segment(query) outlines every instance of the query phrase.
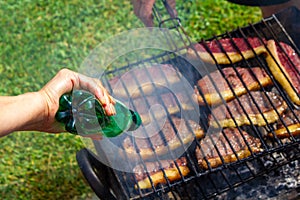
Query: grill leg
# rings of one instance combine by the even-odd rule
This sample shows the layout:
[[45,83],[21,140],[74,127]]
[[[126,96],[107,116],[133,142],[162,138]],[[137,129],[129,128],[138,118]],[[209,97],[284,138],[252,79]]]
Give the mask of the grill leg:
[[[107,170],[106,170],[105,166],[101,165],[97,160],[88,150],[84,148],[77,152],[76,157],[79,166],[84,176],[91,187],[97,196],[102,200],[116,200],[116,197],[111,193],[107,183],[105,183],[105,175]],[[101,173],[101,176],[98,174]]]

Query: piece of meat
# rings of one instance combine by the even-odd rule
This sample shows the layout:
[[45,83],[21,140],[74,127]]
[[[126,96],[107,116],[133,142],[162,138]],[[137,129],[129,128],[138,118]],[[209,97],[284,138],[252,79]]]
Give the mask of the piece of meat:
[[[277,121],[282,113],[287,109],[287,105],[285,101],[278,95],[272,92],[253,91],[246,94],[225,104],[222,104],[212,109],[212,114],[209,115],[209,123],[211,126],[218,127],[218,122],[221,127],[233,127],[245,125],[251,125],[251,124],[259,126],[264,126],[268,123],[272,123]],[[233,118],[231,117],[230,113],[232,114]],[[250,119],[248,121],[247,115]],[[236,121],[234,123],[233,117]],[[245,111],[244,113],[243,108]],[[214,119],[213,114],[215,117]],[[228,109],[225,108],[228,107]]]
[[153,183],[154,187],[158,185],[159,184],[163,184],[167,183],[167,178],[170,182],[178,180],[185,176],[189,174],[190,171],[187,165],[187,161],[185,157],[181,157],[175,161],[169,160],[162,160],[158,162],[145,162],[145,165],[140,164],[136,166],[133,170],[137,183],[136,188],[144,189],[151,188]]
[[[251,91],[260,89],[261,87],[265,87],[273,84],[270,78],[264,69],[257,67],[249,68],[245,68],[237,67],[236,70],[232,67],[224,68],[223,67],[222,72],[224,73],[224,77],[220,71],[211,72],[210,77],[207,75],[200,79],[197,84],[202,93],[203,94],[207,104],[212,105],[218,104],[222,102],[222,98],[227,102],[235,97],[230,87],[231,86],[234,92],[238,97],[246,93],[247,93],[247,89]],[[200,105],[206,105],[204,100],[197,89],[195,89],[197,96],[198,101]],[[243,82],[245,83],[246,87],[244,87]],[[240,75],[241,79],[237,76]]]
[[271,53],[267,55],[266,60],[271,71],[275,78],[281,85],[285,90],[292,101],[298,105],[300,105],[300,96],[299,98],[300,90],[300,58],[293,48],[287,44],[283,43],[284,42],[277,43],[273,40],[269,40],[267,46]]
[[[266,52],[266,49],[264,45],[265,41],[255,37],[252,38],[250,37],[246,39],[242,38],[228,38],[216,39],[211,41],[207,41],[204,43],[198,43],[193,46],[195,48],[189,48],[187,52],[187,57],[191,59],[198,59],[197,53],[201,59],[206,62],[214,64],[217,62],[219,64],[229,64],[238,62],[242,60],[251,58]],[[206,49],[205,46],[210,50],[213,55],[213,57],[211,55]],[[214,57],[216,61],[212,58]]]
[[[163,155],[169,151],[174,150],[179,147],[183,147],[183,145],[188,145],[196,138],[200,138],[204,137],[204,132],[199,124],[191,120],[186,121],[183,119],[175,117],[172,117],[171,120],[167,120],[163,125],[162,129],[157,131],[155,129],[154,133],[149,133],[148,132],[149,136],[138,136],[133,131],[133,137],[129,136],[124,139],[123,144],[124,149],[129,157],[135,158],[140,155],[143,159],[148,159],[152,158],[156,155]],[[176,130],[173,130],[175,126]]]
[[119,76],[114,77],[109,80],[109,83],[104,84],[108,89],[109,87],[105,85],[110,85],[112,90],[111,95],[118,99],[123,99],[134,98],[142,96],[151,94],[154,92],[158,93],[159,90],[166,90],[169,88],[173,88],[173,86],[177,84],[181,84],[182,76],[172,65],[168,64],[156,64],[151,66],[141,67],[132,69]]
[[205,169],[217,167],[225,163],[229,163],[237,161],[238,159],[242,159],[247,157],[251,155],[251,153],[257,153],[263,150],[259,147],[261,147],[261,143],[259,139],[252,136],[247,133],[248,132],[242,131],[241,132],[236,128],[227,128],[222,131],[214,133],[209,136],[208,135],[200,141],[200,148],[198,145],[195,151],[199,166]]
[[[285,112],[281,118],[281,120],[278,120],[277,128],[274,132],[279,139],[290,137],[291,135],[296,136],[300,135],[300,120],[299,118],[300,114],[300,110],[294,109],[293,112],[290,110],[289,109],[286,113]],[[271,133],[269,133],[268,136],[273,138],[274,135]]]
[[[138,112],[141,117],[143,125],[150,124],[152,116],[156,121],[164,117],[182,112],[184,112],[197,109],[198,107],[197,100],[187,93],[181,91],[176,93],[168,92],[160,94],[155,93],[151,95],[146,96],[132,99],[129,104],[131,108]],[[151,114],[152,111],[153,117]],[[191,93],[193,92],[188,92]]]

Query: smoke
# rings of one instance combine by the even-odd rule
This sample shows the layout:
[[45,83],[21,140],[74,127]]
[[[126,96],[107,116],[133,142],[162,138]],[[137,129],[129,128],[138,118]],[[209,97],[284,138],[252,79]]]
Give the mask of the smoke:
[[108,138],[104,137],[100,140],[94,140],[87,138],[81,138],[86,147],[95,154],[100,162],[112,168],[120,171],[131,172],[136,165],[140,164],[142,160],[154,161],[163,160],[174,160],[182,156],[192,143],[196,136],[196,131],[199,126],[200,112],[194,91],[194,83],[191,81],[196,74],[202,74],[189,61],[185,60],[193,69],[184,69],[185,66],[176,66],[171,63],[163,62],[174,59],[184,59],[185,58],[175,52],[180,52],[178,47],[185,47],[184,42],[178,32],[167,29],[155,28],[143,28],[128,31],[110,38],[102,43],[93,50],[84,61],[81,66],[79,72],[87,75],[91,77],[99,78],[112,96],[122,102],[131,109],[138,112],[141,116],[142,120],[142,124],[137,130],[130,132],[125,132],[118,136],[113,138]]

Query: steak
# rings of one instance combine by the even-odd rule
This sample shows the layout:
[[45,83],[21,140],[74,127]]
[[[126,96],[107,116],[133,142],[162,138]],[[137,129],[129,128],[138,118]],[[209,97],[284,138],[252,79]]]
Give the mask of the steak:
[[165,90],[171,87],[171,85],[180,84],[182,78],[181,74],[177,72],[173,66],[169,64],[159,64],[150,66],[137,68],[132,69],[125,73],[119,76],[114,77],[108,81],[112,89],[112,95],[115,97],[120,99],[125,98],[125,99],[138,97],[151,94],[160,90]]
[[[251,58],[266,52],[265,44],[265,40],[262,41],[258,38],[254,37],[252,38],[250,37],[246,39],[242,38],[224,38],[217,40],[208,41],[200,43],[194,44],[193,48],[189,48],[187,52],[187,57],[191,59],[198,59],[197,53],[201,59],[206,62],[214,64],[216,63],[221,64],[229,64],[238,62],[242,60]],[[209,53],[205,47],[206,47],[211,51],[212,55]],[[212,58],[215,57],[216,61]]]
[[265,58],[271,71],[275,78],[281,85],[285,90],[292,101],[298,105],[300,105],[300,100],[299,96],[300,90],[300,58],[293,48],[287,44],[283,43],[284,42],[277,43],[273,40],[269,40],[267,46],[271,53]]
[[136,166],[133,170],[137,182],[136,188],[144,189],[151,188],[153,183],[154,187],[158,185],[159,184],[163,184],[167,183],[167,179],[171,182],[177,180],[178,180],[182,177],[188,175],[190,171],[188,167],[187,166],[187,161],[185,157],[181,157],[175,161],[169,160],[162,160],[158,162],[145,162],[145,164],[144,165],[140,164]]
[[252,153],[257,153],[263,150],[260,148],[261,144],[260,140],[248,134],[247,132],[243,131],[240,132],[237,128],[227,128],[223,130],[223,134],[222,131],[210,135],[210,138],[208,135],[200,141],[200,147],[198,146],[195,151],[199,166],[205,169],[217,167],[225,163],[229,163],[237,161],[238,159],[242,159],[251,156]]
[[183,111],[192,110],[196,109],[198,105],[195,99],[192,95],[186,95],[182,92],[174,92],[176,93],[169,92],[165,92],[167,93],[157,94],[155,93],[151,95],[132,99],[130,103],[128,104],[132,104],[134,108],[134,110],[140,114],[142,121],[143,125],[149,124],[151,121],[151,114],[149,114],[150,110],[150,108],[152,108],[151,110],[153,114],[154,119],[158,120],[166,116],[167,115],[172,115]]
[[277,121],[282,113],[286,110],[287,106],[286,102],[278,95],[272,92],[253,91],[246,94],[225,104],[222,104],[212,109],[212,114],[210,114],[208,118],[210,126],[219,127],[218,124],[219,123],[221,127],[233,127],[245,125],[252,125],[264,126],[268,123],[272,123]]
[[[296,136],[300,135],[300,123],[299,118],[300,114],[300,110],[294,109],[293,112],[290,110],[289,110],[285,113],[283,115],[281,119],[282,120],[278,120],[277,128],[274,132],[279,139],[290,137],[291,135]],[[268,136],[272,137],[275,136],[271,133],[269,133]]]
[[[261,68],[257,67],[249,68],[244,68],[238,67],[235,69],[231,67],[221,69],[224,75],[224,77],[219,70],[211,73],[209,78],[208,74],[201,79],[200,79],[197,84],[203,95],[204,95],[205,101],[204,100],[200,94],[198,90],[195,91],[197,95],[199,104],[204,106],[206,101],[207,104],[211,105],[218,104],[222,102],[222,97],[226,101],[232,100],[235,96],[240,96],[243,94],[247,93],[247,89],[250,91],[259,89],[268,85],[272,85],[272,81],[265,71]],[[247,87],[247,88],[243,86],[243,81]],[[235,92],[233,94],[232,89]]]
[[[183,119],[175,117],[172,117],[171,120],[168,120],[164,123],[162,128],[149,136],[139,137],[133,132],[134,137],[129,136],[125,138],[123,142],[123,146],[129,157],[136,158],[138,152],[139,156],[140,156],[144,159],[150,159],[157,155],[162,155],[166,154],[169,150],[171,151],[175,149],[184,145],[188,145],[196,138],[200,138],[204,137],[204,132],[202,128],[201,128],[199,124],[191,120],[186,121]],[[176,129],[174,131],[173,124]]]

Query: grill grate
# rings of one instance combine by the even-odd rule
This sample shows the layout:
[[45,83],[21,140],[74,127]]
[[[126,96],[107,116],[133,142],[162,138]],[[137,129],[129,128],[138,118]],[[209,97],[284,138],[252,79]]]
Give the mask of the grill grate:
[[[108,173],[108,178],[102,181],[104,184],[109,186],[112,192],[117,199],[138,199],[142,198],[149,199],[198,199],[223,198],[237,188],[243,185],[247,187],[257,180],[264,184],[267,178],[270,184],[273,180],[268,176],[280,171],[281,167],[290,164],[297,163],[300,158],[300,147],[299,138],[292,136],[291,133],[289,138],[282,140],[276,137],[272,140],[265,140],[265,134],[271,132],[274,134],[274,128],[273,124],[269,123],[265,117],[266,126],[258,127],[252,123],[252,122],[247,114],[247,118],[251,123],[247,126],[237,127],[242,139],[250,150],[250,156],[242,159],[238,157],[238,153],[233,147],[228,137],[221,131],[238,161],[230,163],[226,163],[218,148],[216,148],[217,153],[221,159],[222,164],[219,167],[204,169],[198,166],[195,154],[195,147],[201,148],[200,140],[196,140],[186,149],[182,138],[177,136],[184,151],[184,156],[187,160],[190,173],[187,177],[180,174],[180,179],[171,183],[167,177],[165,170],[161,170],[167,183],[155,186],[150,178],[152,188],[147,189],[135,188],[137,181],[133,173],[127,173],[106,167],[102,170]],[[186,59],[185,55],[187,48],[193,48],[192,44],[180,23],[180,18],[173,18],[163,19],[160,11],[164,9],[155,4],[154,14],[156,19],[160,22],[159,26],[177,30],[184,45],[180,47],[176,45],[177,43],[170,37],[166,37],[170,46],[174,47],[176,53],[166,52],[141,60],[128,61],[127,65],[123,66],[112,66],[110,70],[106,72],[103,81],[107,88],[111,89],[109,82],[110,77],[121,75],[130,69],[137,68],[143,68],[148,73],[146,66],[149,64],[170,64],[176,68],[191,84],[195,85],[199,79],[206,75],[212,80],[210,73],[215,69],[221,72],[222,76],[225,77],[221,70],[226,66],[220,64],[210,65],[199,60],[196,62]],[[231,61],[222,44],[218,42],[219,47],[226,55],[231,65],[249,94],[250,92],[245,82],[242,81],[242,77],[237,72],[236,67],[240,66],[250,69],[250,74],[255,75],[252,69],[253,66],[259,66],[264,69],[271,79],[274,84],[270,87],[261,87],[262,92],[274,91],[287,102],[287,107],[292,111],[296,106],[290,100],[279,84],[272,75],[263,56],[259,55],[251,48],[255,58],[247,59],[245,58],[235,42],[234,37],[243,38],[249,47],[251,46],[247,39],[249,37],[257,37],[263,44],[265,39],[274,39],[277,43],[281,41],[290,45],[300,55],[299,50],[294,41],[299,40],[295,37],[292,37],[285,25],[281,23],[282,20],[286,21],[285,15],[279,14],[255,24],[250,24],[247,27],[239,28],[234,31],[223,34],[202,42],[214,40],[219,41],[223,38],[229,38],[231,42],[238,52],[244,58],[238,64]],[[245,137],[240,131],[245,130],[260,140],[263,151],[259,153],[253,153],[248,142]],[[200,124],[206,132],[209,129],[207,120],[210,113],[215,119],[216,117],[211,112],[211,106],[204,106],[200,108]],[[166,153],[174,160],[177,158],[172,149],[168,148]],[[154,158],[162,169],[161,157],[155,153]],[[216,63],[216,59],[208,46],[204,45],[206,50]],[[147,161],[138,153],[140,163],[145,167]],[[102,153],[101,146],[95,140],[94,144],[100,155]],[[264,112],[258,106],[254,97],[250,96],[261,115]],[[226,80],[238,103],[242,105],[227,79]],[[166,110],[168,105],[161,99],[158,99],[159,104]],[[270,99],[270,97],[266,97],[278,116],[280,115]],[[171,127],[176,133],[176,127],[170,117]],[[145,91],[140,88],[139,93],[144,97],[146,96]],[[152,104],[145,97],[145,102],[148,107]],[[278,120],[283,123],[285,128],[288,128],[280,116]],[[289,12],[299,15],[295,9],[291,9]],[[205,99],[203,93],[198,86],[199,94]],[[133,77],[137,85],[140,83],[137,77]],[[216,143],[209,134],[205,136],[211,139],[214,144]],[[161,134],[161,140],[166,141],[164,134]],[[162,0],[163,5],[168,7],[167,2]],[[299,124],[300,123],[297,115],[293,113]],[[128,165],[133,169],[132,163],[128,161]],[[126,91],[126,83],[121,83]],[[152,150],[154,144],[149,140]],[[169,86],[168,77],[164,76]],[[175,161],[175,167],[179,169],[178,165]],[[129,160],[128,155],[125,154],[126,159]],[[132,139],[132,144],[137,145]],[[177,100],[176,104],[181,105]],[[90,162],[97,162],[97,159]],[[243,112],[247,112],[243,107]],[[168,112],[168,117],[172,114]],[[234,124],[238,124],[234,119]],[[153,85],[154,89],[158,86]],[[100,194],[102,199],[105,197]],[[192,130],[191,126],[187,127]],[[147,172],[148,177],[151,175]],[[150,73],[147,77],[151,77]],[[130,96],[127,90],[127,95]],[[133,110],[135,106],[133,103]],[[225,103],[224,99],[221,100]]]

